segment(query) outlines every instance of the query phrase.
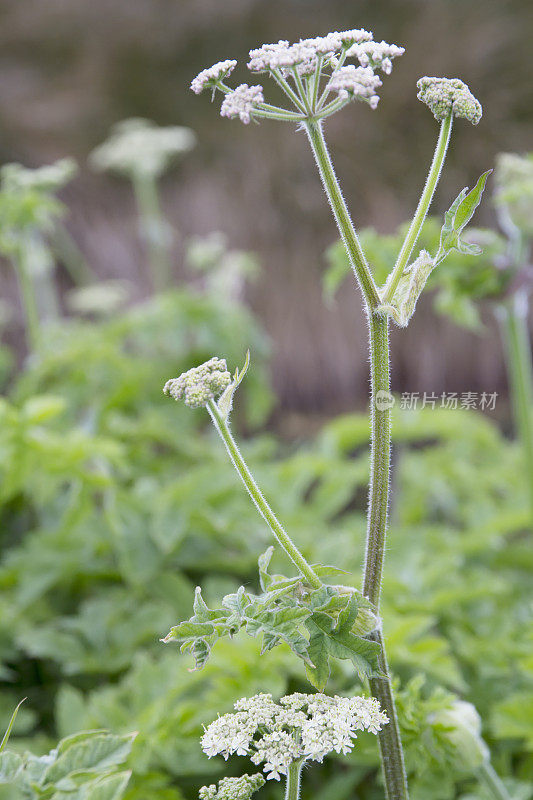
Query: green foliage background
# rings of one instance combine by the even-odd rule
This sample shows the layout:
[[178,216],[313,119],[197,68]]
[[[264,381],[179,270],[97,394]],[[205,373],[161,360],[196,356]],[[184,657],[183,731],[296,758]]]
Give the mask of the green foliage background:
[[[257,556],[271,543],[268,530],[245,495],[203,410],[191,411],[162,397],[163,381],[215,353],[226,356],[232,368],[242,362],[244,348],[250,346],[254,362],[239,394],[233,426],[240,430],[243,453],[284,524],[310,561],[337,564],[354,573],[346,579],[358,585],[363,552],[369,435],[367,415],[345,415],[326,424],[314,438],[290,444],[264,432],[262,425],[271,405],[265,337],[243,305],[220,301],[216,293],[181,290],[159,296],[107,321],[63,321],[47,331],[41,357],[33,356],[0,403],[1,534],[3,559],[0,569],[1,728],[21,696],[28,696],[16,722],[11,748],[44,754],[62,736],[101,727],[120,735],[138,731],[127,766],[134,771],[126,800],[177,800],[194,797],[199,785],[250,767],[243,759],[208,760],[199,749],[200,726],[228,709],[237,698],[260,691],[310,690],[299,663],[283,645],[260,657],[260,642],[242,636],[218,643],[206,668],[191,673],[192,660],[158,641],[172,625],[190,615],[195,585],[202,584],[207,603],[243,584],[257,590]],[[519,447],[475,411],[398,410],[394,422],[394,491],[383,600],[387,645],[394,674],[414,800],[484,799],[476,778],[463,770],[442,729],[430,722],[451,691],[476,704],[483,720],[483,734],[492,749],[494,766],[517,798],[530,799],[533,768],[533,673],[530,581],[533,564],[530,527]],[[320,800],[380,799],[376,738],[361,734],[352,756],[330,759],[304,778],[304,790]],[[358,691],[349,663],[336,661],[328,692]],[[272,798],[280,788],[270,785],[261,791]],[[290,569],[277,552],[274,567]]]

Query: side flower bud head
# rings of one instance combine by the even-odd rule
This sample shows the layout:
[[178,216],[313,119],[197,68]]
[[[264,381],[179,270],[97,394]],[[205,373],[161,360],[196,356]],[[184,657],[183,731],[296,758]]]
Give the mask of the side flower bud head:
[[322,694],[308,694],[296,693],[281,698],[278,703],[274,702],[271,694],[258,694],[248,699],[244,698],[234,704],[236,712],[223,715],[206,727],[201,742],[202,748],[209,757],[220,754],[226,759],[232,754],[249,756],[255,765],[264,764],[263,770],[269,779],[280,780],[280,776],[287,774],[289,766],[295,761],[322,761],[327,754],[332,752],[347,754],[353,749],[353,742],[357,737],[357,731],[365,730],[375,734],[389,721],[387,715],[381,711],[378,701],[374,698],[329,696]]
[[221,108],[221,115],[230,118],[238,116],[243,123],[248,124],[254,111],[260,103],[264,103],[263,90],[260,85],[249,86],[246,84],[242,84],[233,91],[227,94],[224,99]]
[[481,720],[475,707],[470,703],[459,700],[454,700],[449,707],[435,712],[431,716],[429,720],[432,725],[442,726],[445,730],[444,734],[448,741],[455,748],[457,761],[465,771],[474,771],[490,759],[490,753],[488,747],[481,737]]
[[176,400],[183,400],[188,407],[195,408],[205,406],[210,400],[214,400],[224,392],[231,382],[231,377],[224,359],[213,357],[202,365],[191,369],[174,379],[170,379],[165,385],[163,390],[165,395],[169,396]]
[[417,85],[418,90],[417,97],[428,106],[437,120],[442,121],[451,111],[455,117],[463,117],[474,125],[478,124],[482,116],[482,106],[470,91],[468,86],[462,81],[458,79],[439,78],[426,76],[418,80]]
[[340,99],[354,99],[366,101],[370,104],[371,108],[376,109],[379,99],[376,93],[378,88],[383,84],[377,75],[375,75],[371,67],[355,67],[353,64],[339,69],[334,73],[327,86],[327,89],[338,93]]
[[192,80],[190,88],[195,94],[199,94],[207,88],[216,88],[219,83],[232,72],[237,64],[236,60],[227,60],[218,62],[211,67],[203,70]]
[[265,784],[265,780],[260,773],[251,775],[245,774],[240,777],[227,777],[220,780],[218,784],[218,789],[215,784],[208,786],[203,786],[199,791],[199,800],[250,800],[251,796]]

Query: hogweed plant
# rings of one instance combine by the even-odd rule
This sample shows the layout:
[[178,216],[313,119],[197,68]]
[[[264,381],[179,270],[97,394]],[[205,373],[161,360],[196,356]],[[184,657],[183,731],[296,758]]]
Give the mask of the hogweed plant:
[[5,164],[0,171],[0,253],[10,261],[16,274],[25,315],[26,333],[28,348],[35,352],[40,344],[42,326],[59,316],[59,304],[54,279],[55,262],[50,240],[58,226],[58,222],[65,211],[65,207],[54,195],[73,178],[77,169],[75,162],[68,157],[36,169],[29,169],[17,163]]
[[374,41],[371,33],[363,29],[332,33],[292,44],[282,41],[250,51],[249,71],[271,79],[285,93],[288,108],[267,103],[263,85],[243,83],[231,90],[226,81],[236,66],[233,60],[222,61],[201,72],[190,84],[195,94],[207,90],[223,94],[221,115],[238,118],[245,124],[265,119],[292,123],[305,132],[315,158],[318,170],[362,296],[368,320],[371,373],[371,454],[367,536],[362,589],[322,582],[325,575],[343,573],[338,568],[308,563],[264,497],[243,458],[228,425],[234,394],[249,364],[231,376],[223,359],[215,358],[167,382],[165,393],[191,407],[205,406],[246,489],[280,545],[296,567],[297,577],[269,574],[272,547],[258,559],[261,593],[256,595],[243,588],[223,598],[218,609],[208,608],[197,588],[192,618],[175,626],[163,641],[176,641],[193,654],[198,668],[204,665],[216,640],[244,628],[251,636],[263,635],[263,653],[283,641],[303,660],[309,681],[322,693],[328,683],[330,658],[350,659],[361,680],[368,680],[370,689],[387,721],[378,731],[387,800],[406,800],[408,791],[400,734],[379,613],[389,498],[391,428],[390,407],[389,318],[403,328],[408,324],[429,274],[454,249],[475,254],[481,251],[460,237],[480,201],[488,173],[483,174],[472,191],[463,189],[446,214],[438,249],[434,256],[423,250],[412,263],[411,256],[436,188],[450,139],[454,117],[462,117],[476,125],[482,116],[481,106],[465,84],[457,79],[425,77],[418,82],[418,98],[427,105],[441,125],[436,148],[421,197],[396,261],[383,288],[376,283],[347,208],[327,148],[323,130],[323,121],[356,100],[377,109],[382,75],[391,73],[393,60],[404,53],[403,47]]
[[138,208],[140,233],[146,245],[152,273],[153,288],[158,292],[169,287],[171,273],[170,252],[174,233],[162,214],[159,196],[158,181],[176,159],[191,150],[195,143],[195,135],[189,128],[178,126],[159,127],[147,120],[140,118],[133,118],[122,121],[114,126],[108,140],[95,149],[90,156],[90,162],[96,170],[114,172],[130,179],[133,185]]

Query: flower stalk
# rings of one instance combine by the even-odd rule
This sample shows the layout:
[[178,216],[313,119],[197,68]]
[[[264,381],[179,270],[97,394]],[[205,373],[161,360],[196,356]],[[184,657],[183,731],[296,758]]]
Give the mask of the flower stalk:
[[307,121],[304,125],[316,162],[325,191],[359,286],[366,302],[372,309],[380,303],[379,294],[346,205],[330,158],[324,137],[321,122],[314,121]]
[[301,773],[304,761],[304,759],[292,762],[288,768],[286,782],[285,800],[299,800],[300,795]]
[[517,432],[522,444],[527,475],[531,509],[533,515],[533,372],[531,356],[531,347],[528,324],[528,300],[522,293],[513,294],[507,303],[500,304],[497,310],[507,354],[506,360],[510,390],[514,408],[513,409]]
[[227,422],[220,413],[215,402],[211,399],[207,403],[207,408],[216,429],[225,445],[226,449],[237,472],[260,514],[265,519],[276,539],[300,572],[313,588],[320,588],[323,583],[293,542],[277,518],[263,495],[245,462],[232,435]]
[[446,155],[452,131],[453,114],[450,110],[446,117],[442,120],[439,135],[431,165],[421,197],[398,256],[386,293],[383,298],[384,305],[390,303],[417,240],[431,204],[436,187],[438,183]]

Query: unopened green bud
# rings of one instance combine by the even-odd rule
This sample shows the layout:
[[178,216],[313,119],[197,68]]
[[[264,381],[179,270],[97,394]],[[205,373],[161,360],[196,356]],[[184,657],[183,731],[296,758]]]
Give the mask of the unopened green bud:
[[482,106],[470,91],[468,86],[462,81],[458,79],[439,78],[426,76],[418,80],[417,85],[418,90],[417,97],[428,106],[437,120],[442,121],[451,111],[455,117],[462,117],[468,120],[474,125],[478,124],[482,116]]
[[435,712],[430,717],[431,725],[437,725],[445,729],[444,735],[455,750],[456,758],[462,769],[469,771],[475,770],[490,759],[490,751],[481,736],[481,720],[477,711],[471,703],[459,700],[454,700],[449,707]]
[[203,786],[199,791],[199,796],[200,800],[250,800],[252,794],[262,787],[265,783],[265,778],[259,773],[251,775],[245,774],[240,777],[227,777],[220,780],[218,784],[218,790],[215,784],[208,786]]
[[207,405],[208,401],[216,399],[231,384],[231,376],[228,371],[225,359],[214,357],[208,361],[183,373],[178,377],[167,381],[163,390],[166,395],[178,400],[184,400],[185,404],[192,408],[196,408]]

